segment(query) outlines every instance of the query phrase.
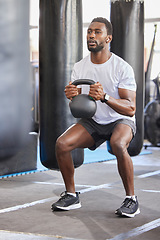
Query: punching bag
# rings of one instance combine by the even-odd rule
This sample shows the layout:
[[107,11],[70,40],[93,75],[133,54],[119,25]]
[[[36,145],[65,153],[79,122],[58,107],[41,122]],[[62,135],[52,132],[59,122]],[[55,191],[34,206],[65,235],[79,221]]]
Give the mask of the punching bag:
[[28,139],[31,126],[31,106],[32,102],[31,89],[30,73],[29,44],[29,2],[25,0],[0,0],[0,31],[1,35],[0,40],[0,160],[3,160],[9,157],[13,156],[24,146],[28,143]]
[[111,0],[111,20],[113,27],[113,39],[111,43],[111,51],[121,57],[130,64],[133,68],[137,85],[136,100],[136,123],[137,131],[135,136],[131,142],[129,146],[128,151],[131,156],[134,156],[139,154],[143,145],[144,133],[144,118],[143,114],[144,104],[144,65],[143,67],[144,61],[144,2],[137,0],[129,0],[131,1],[123,0]]
[[[46,1],[40,0],[40,13],[39,36],[39,45],[40,89],[40,158],[43,165],[48,168],[58,170],[58,166],[55,154],[55,144],[58,137],[70,126],[77,121],[73,118],[69,109],[69,100],[65,97],[64,89],[71,79],[71,73],[74,63],[78,61],[82,58],[82,7],[81,0],[48,0]],[[83,163],[84,157],[84,151],[81,149],[75,149],[72,153],[72,155],[75,168],[79,166]]]

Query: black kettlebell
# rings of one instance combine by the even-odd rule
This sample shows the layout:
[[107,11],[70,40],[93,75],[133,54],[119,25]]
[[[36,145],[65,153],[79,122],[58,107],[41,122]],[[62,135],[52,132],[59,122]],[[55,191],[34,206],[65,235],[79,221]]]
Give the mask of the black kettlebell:
[[[92,118],[95,113],[97,108],[96,101],[89,96],[90,95],[84,94],[80,94],[76,96],[75,96],[69,104],[72,115],[76,118]],[[72,84],[76,86],[85,84],[86,85],[91,85],[96,83],[92,80],[88,79],[78,79],[80,80],[75,80]]]

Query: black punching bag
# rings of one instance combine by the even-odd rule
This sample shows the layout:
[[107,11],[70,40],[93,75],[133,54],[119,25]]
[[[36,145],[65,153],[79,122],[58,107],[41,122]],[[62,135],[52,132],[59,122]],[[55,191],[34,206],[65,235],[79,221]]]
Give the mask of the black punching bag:
[[128,150],[130,155],[133,156],[139,154],[143,145],[144,133],[144,118],[143,114],[144,104],[144,48],[144,2],[137,0],[129,0],[131,1],[123,0],[111,0],[111,20],[113,27],[113,39],[111,43],[111,51],[120,56],[132,66],[134,71],[137,85],[136,110],[136,121],[137,131],[135,136],[131,142]]
[[[81,0],[46,0],[48,1],[40,0],[39,49],[40,56],[39,60],[40,72],[40,158],[43,165],[48,168],[59,170],[55,154],[55,144],[58,137],[70,126],[76,121],[72,116],[69,109],[69,102],[64,93],[64,89],[71,79],[71,73],[74,63],[78,61],[82,58],[82,5]],[[81,149],[77,149],[72,152],[72,155],[75,168],[79,166],[83,163],[84,157],[84,151]]]

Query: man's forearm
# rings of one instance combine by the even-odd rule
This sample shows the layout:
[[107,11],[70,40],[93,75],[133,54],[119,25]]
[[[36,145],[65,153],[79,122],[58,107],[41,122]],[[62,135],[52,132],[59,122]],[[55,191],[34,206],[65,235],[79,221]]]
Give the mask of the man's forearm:
[[105,103],[109,106],[114,110],[120,114],[132,117],[133,115],[134,117],[135,111],[136,109],[134,105],[130,99],[116,99],[110,96],[108,101]]

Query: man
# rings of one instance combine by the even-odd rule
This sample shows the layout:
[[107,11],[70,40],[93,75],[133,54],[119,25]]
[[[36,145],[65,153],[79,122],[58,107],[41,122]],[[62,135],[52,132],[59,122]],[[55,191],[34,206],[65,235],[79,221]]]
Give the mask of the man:
[[120,216],[134,217],[135,215],[140,213],[137,198],[134,194],[134,178],[132,161],[127,151],[130,142],[134,136],[136,131],[135,122],[136,100],[136,85],[133,71],[130,65],[122,59],[109,51],[109,44],[112,39],[112,24],[103,18],[94,18],[89,26],[87,33],[87,40],[88,50],[92,53],[74,65],[72,76],[72,81],[79,79],[93,79],[96,83],[90,86],[83,85],[80,89],[70,83],[66,86],[65,91],[66,97],[71,100],[74,96],[79,94],[80,92],[88,94],[88,87],[89,89],[89,94],[97,103],[97,110],[92,119],[82,119],[76,124],[71,127],[58,138],[56,144],[56,156],[65,184],[66,190],[58,201],[52,205],[52,210],[58,210],[56,209],[67,210],[79,208],[81,207],[78,193],[75,192],[74,175],[74,167],[71,155],[71,151],[76,148],[87,148],[94,150],[104,142],[109,139],[110,141],[111,148],[117,159],[118,165],[118,170],[123,183],[126,194],[126,197],[120,208],[116,210],[116,214]]

